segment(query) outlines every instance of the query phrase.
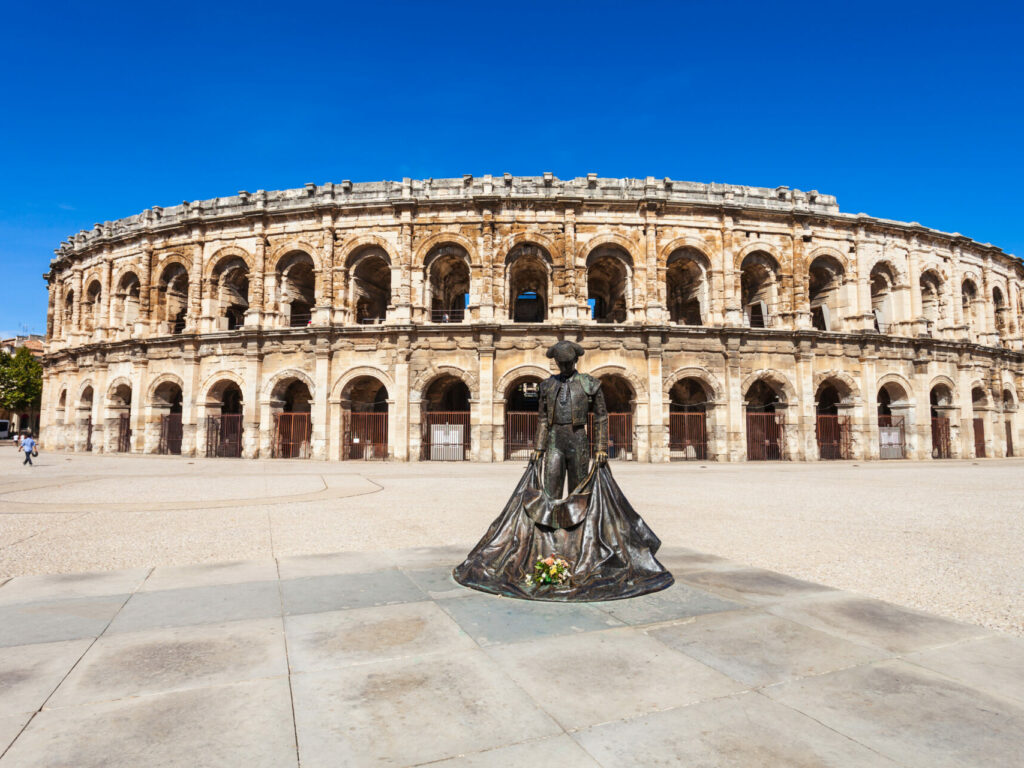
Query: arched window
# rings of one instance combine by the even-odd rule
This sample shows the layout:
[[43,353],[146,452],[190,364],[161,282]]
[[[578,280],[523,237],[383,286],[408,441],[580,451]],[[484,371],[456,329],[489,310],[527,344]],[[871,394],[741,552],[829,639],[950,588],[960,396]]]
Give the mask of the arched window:
[[755,251],[746,256],[741,265],[740,275],[741,295],[745,324],[752,328],[771,327],[777,296],[778,265],[771,255],[763,251]]
[[289,327],[306,327],[312,322],[312,313],[316,300],[316,287],[313,257],[302,251],[292,251],[281,258],[276,268],[279,288],[279,303],[280,311]]
[[889,333],[892,325],[896,321],[895,314],[894,292],[896,281],[895,273],[892,267],[883,261],[873,267],[870,274],[870,287],[872,310],[874,317],[874,329],[880,333]]
[[543,249],[531,244],[522,244],[512,250],[506,260],[507,269],[509,318],[515,322],[542,322],[547,318],[550,256]]
[[670,321],[674,323],[698,326],[703,325],[707,304],[707,262],[702,253],[692,248],[682,248],[672,253],[667,260],[666,281],[666,295]]
[[599,246],[587,258],[587,279],[588,303],[591,309],[592,319],[600,323],[624,323],[627,318],[628,297],[630,285],[632,261],[628,253],[618,246]]
[[350,293],[352,304],[352,314],[358,324],[378,324],[384,322],[391,299],[391,272],[390,263],[385,252],[377,247],[371,247],[360,251],[350,262]]
[[210,291],[215,304],[213,311],[218,320],[217,326],[229,331],[243,327],[246,313],[249,307],[249,297],[250,289],[249,270],[245,260],[238,256],[227,256],[218,263],[212,273]]
[[133,272],[127,272],[119,279],[115,294],[115,299],[113,311],[113,327],[123,330],[129,330],[139,317],[141,306],[141,288],[138,276]]
[[185,330],[186,324],[189,283],[187,270],[179,263],[173,263],[163,270],[158,286],[157,317],[160,322],[165,323],[167,332],[178,334]]
[[839,330],[840,292],[844,279],[844,271],[842,266],[833,256],[818,256],[811,264],[808,270],[808,295],[812,326],[819,330],[830,331]]
[[974,282],[970,279],[965,279],[962,285],[961,292],[963,321],[968,330],[968,334],[972,335],[977,332],[979,326],[977,322],[978,306],[978,291]]
[[934,333],[937,329],[939,322],[943,320],[942,285],[941,278],[933,271],[926,271],[921,275],[919,283],[921,294],[921,300],[922,316],[926,322],[928,333]]
[[444,244],[434,248],[428,256],[427,263],[427,297],[430,308],[430,321],[442,323],[463,322],[469,300],[470,282],[469,254],[462,247],[455,244]]

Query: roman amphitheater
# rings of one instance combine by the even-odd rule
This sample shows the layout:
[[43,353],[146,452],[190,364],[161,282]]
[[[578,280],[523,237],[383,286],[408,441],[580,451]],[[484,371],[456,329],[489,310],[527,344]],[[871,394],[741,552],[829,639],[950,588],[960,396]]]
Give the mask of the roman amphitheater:
[[499,461],[526,457],[535,427],[536,383],[552,371],[544,350],[558,339],[572,339],[587,349],[579,367],[601,379],[610,415],[612,458],[645,462],[1001,457],[1020,450],[1018,404],[1024,381],[1022,263],[997,247],[919,225],[841,212],[834,197],[820,193],[655,179],[517,177],[504,176],[315,185],[279,192],[261,191],[149,210],[78,233],[60,246],[48,272],[49,308],[41,441],[47,449],[233,457]]

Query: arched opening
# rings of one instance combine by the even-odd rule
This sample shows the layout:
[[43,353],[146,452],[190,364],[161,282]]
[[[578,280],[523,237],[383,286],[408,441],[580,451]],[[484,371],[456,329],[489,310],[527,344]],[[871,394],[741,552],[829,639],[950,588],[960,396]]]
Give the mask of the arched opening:
[[952,458],[951,426],[954,421],[954,412],[952,390],[945,384],[940,383],[931,388],[929,395],[931,423],[932,459],[947,459]]
[[60,425],[65,424],[67,405],[67,391],[66,388],[61,390],[58,400],[55,415],[55,424]]
[[189,281],[187,271],[181,263],[173,263],[164,269],[158,282],[157,305],[157,319],[160,324],[160,333],[178,334],[184,332],[186,325]]
[[138,320],[141,307],[141,286],[138,276],[133,272],[128,272],[120,277],[115,294],[112,323],[115,328],[130,332],[134,323]]
[[182,420],[183,404],[182,388],[176,383],[171,381],[164,381],[154,390],[152,411],[158,418],[160,433],[158,447],[158,453],[180,455],[182,450],[183,426]]
[[906,445],[905,441],[910,404],[906,391],[902,386],[892,381],[880,387],[877,397],[877,417],[879,432],[879,459],[906,459]]
[[920,282],[922,316],[925,321],[927,331],[930,335],[937,330],[939,322],[943,320],[942,293],[942,280],[934,271],[926,271],[921,275]]
[[974,453],[974,458],[982,458],[987,457],[985,429],[985,414],[992,408],[986,391],[980,387],[974,387],[971,392],[972,402]]
[[285,324],[290,327],[306,327],[311,323],[313,310],[316,300],[315,266],[312,257],[303,251],[292,251],[281,258],[278,262],[276,271],[279,288],[279,310],[285,319]]
[[538,423],[539,386],[541,379],[535,376],[524,376],[513,381],[505,391],[505,411],[504,456],[505,460],[527,459],[534,447]]
[[853,458],[852,434],[848,410],[850,395],[848,387],[840,380],[828,379],[820,384],[815,395],[816,425],[816,436],[819,460],[848,460]]
[[747,255],[742,261],[740,273],[741,303],[743,307],[745,324],[752,328],[766,328],[772,325],[772,318],[777,299],[778,264],[771,255],[763,251],[756,251]]
[[628,253],[618,246],[599,246],[587,257],[587,299],[591,312],[592,319],[600,323],[625,323],[628,316],[628,299],[631,275],[632,261]]
[[997,285],[993,290],[994,319],[997,333],[1000,338],[1005,337],[1007,330],[1006,306],[1003,294],[1000,288]]
[[1011,390],[1005,387],[1002,394],[1002,407],[1004,418],[1005,440],[1005,457],[1012,457],[1015,455],[1014,446],[1015,420],[1016,404],[1016,400]]
[[242,456],[243,440],[243,394],[238,384],[228,378],[215,383],[208,392],[205,409],[206,415],[205,433],[206,437],[206,456],[237,458]]
[[509,317],[514,322],[542,322],[547,318],[549,273],[548,266],[550,259],[546,251],[532,244],[523,244],[513,249],[506,259],[509,290],[508,297]]
[[428,270],[427,297],[429,301],[431,322],[445,323],[460,322],[464,320],[469,299],[470,283],[469,255],[462,247],[455,244],[444,244],[433,249],[428,257]]
[[[608,415],[608,436],[609,440],[608,453],[610,459],[632,460],[636,458],[634,447],[634,424],[636,395],[628,379],[616,374],[607,374],[599,377]],[[593,414],[588,419],[588,427],[591,444],[591,453],[595,451],[595,433],[593,427]]]
[[386,319],[388,307],[391,300],[391,266],[386,254],[380,247],[370,247],[360,251],[351,264],[350,271],[350,282],[351,312],[357,324],[371,325],[383,323]]
[[696,378],[683,378],[673,384],[669,392],[669,442],[670,458],[685,460],[706,460],[708,456],[708,431],[707,418],[711,395],[704,382]]
[[62,337],[67,338],[69,330],[73,330],[74,311],[75,295],[73,290],[68,290],[66,294],[63,308],[62,329]]
[[788,458],[785,441],[784,399],[782,390],[769,380],[761,378],[754,381],[748,389],[744,398],[747,447],[747,459],[751,461],[782,460]]
[[309,458],[311,454],[311,432],[312,428],[311,415],[312,396],[309,388],[303,380],[293,377],[282,379],[274,388],[271,399],[271,411],[274,433],[272,452],[273,458]]
[[341,395],[342,421],[342,459],[381,460],[388,458],[388,393],[385,385],[372,376],[361,376],[346,385]]
[[808,270],[808,296],[812,327],[824,331],[832,331],[839,330],[840,294],[844,279],[844,271],[842,265],[832,256],[822,255],[813,260]]
[[238,256],[228,256],[217,264],[211,278],[211,293],[215,303],[214,312],[217,318],[217,327],[224,330],[235,330],[244,327],[245,315],[249,308],[249,294],[250,290],[249,269],[244,259]]
[[968,336],[973,338],[973,335],[979,330],[978,317],[978,291],[973,281],[967,278],[962,284],[961,290],[962,310],[963,322],[967,329]]
[[894,310],[894,290],[896,282],[894,270],[885,262],[874,265],[870,275],[870,290],[872,309],[874,320],[874,330],[880,333],[889,333],[891,325],[895,321]]
[[130,424],[130,410],[132,398],[132,387],[125,383],[121,383],[112,388],[108,396],[108,409],[110,416],[107,421],[108,434],[112,434],[116,441],[113,447],[116,452],[123,453],[131,453],[131,444],[132,432]]
[[451,374],[442,374],[434,379],[424,391],[421,401],[421,414],[423,459],[438,461],[468,461],[471,444],[470,423],[470,389],[460,378]]
[[94,280],[90,284],[86,291],[81,321],[82,328],[85,332],[90,333],[100,328],[101,324],[102,292],[101,285],[98,280]]
[[707,278],[708,264],[703,254],[693,248],[686,247],[674,251],[667,260],[666,281],[666,294],[670,321],[679,324],[699,326],[704,324],[705,309],[707,305]]
[[92,451],[93,418],[92,413],[93,407],[94,391],[92,386],[87,386],[82,391],[79,399],[78,412],[79,430],[82,436],[82,441],[83,449],[88,452]]

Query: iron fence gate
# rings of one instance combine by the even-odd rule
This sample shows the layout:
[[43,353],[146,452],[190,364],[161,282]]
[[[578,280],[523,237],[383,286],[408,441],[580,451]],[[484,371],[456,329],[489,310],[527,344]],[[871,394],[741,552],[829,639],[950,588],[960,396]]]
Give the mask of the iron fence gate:
[[705,460],[707,456],[707,445],[706,414],[702,412],[689,412],[685,413],[670,413],[669,420],[669,451],[683,454],[678,457],[687,460]]
[[343,459],[354,460],[385,460],[388,455],[388,412],[346,412],[343,416]]
[[1006,457],[1013,457],[1014,455],[1013,439],[1012,434],[1012,420],[1006,420],[1005,423],[1006,445]]
[[84,420],[84,429],[86,437],[85,446],[85,452],[91,452],[93,448],[92,444],[93,424],[91,415]]
[[816,437],[819,453],[819,458],[823,460],[849,460],[853,458],[851,429],[849,417],[832,414],[818,414],[816,420]]
[[220,414],[220,415],[206,417],[206,457],[219,457],[240,458],[242,454],[242,439],[243,431],[242,414]]
[[424,412],[422,427],[422,459],[436,461],[463,461],[468,460],[471,439],[470,430],[470,411],[443,412],[442,411]]
[[[608,457],[612,460],[634,460],[633,439],[633,413],[608,413]],[[595,434],[593,424],[593,413],[588,415],[587,427],[590,444],[591,457],[596,451]]]
[[785,435],[784,414],[768,412],[747,412],[746,417],[747,443],[747,459],[751,461],[783,460],[786,454],[784,439]]
[[158,449],[158,453],[180,455],[182,447],[183,426],[181,414],[166,414],[161,417],[160,439]]
[[273,458],[309,458],[311,454],[310,448],[311,428],[311,414],[307,412],[281,412],[274,415],[274,438],[272,452]]
[[932,457],[936,459],[948,459],[952,457],[951,446],[951,436],[950,419],[942,417],[933,417],[931,421],[932,423]]
[[984,419],[979,417],[973,418],[973,428],[975,452],[975,458],[986,458],[984,428]]
[[507,412],[505,416],[504,449],[504,460],[523,459],[528,459],[534,447],[534,443],[538,422],[538,412]]
[[905,459],[905,440],[904,417],[881,414],[878,416],[879,434],[879,459]]
[[118,423],[117,452],[124,453],[129,453],[131,450],[131,441],[132,431],[130,427],[130,414],[124,413],[119,414]]

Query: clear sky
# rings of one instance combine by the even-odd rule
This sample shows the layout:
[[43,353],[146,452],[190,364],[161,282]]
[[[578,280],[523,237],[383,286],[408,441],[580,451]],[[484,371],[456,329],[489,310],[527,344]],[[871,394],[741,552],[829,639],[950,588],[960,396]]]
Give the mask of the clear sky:
[[96,222],[132,215],[150,206],[311,183],[492,174],[663,177],[772,187],[783,185],[837,195],[841,209],[956,231],[1024,257],[1024,13],[1018,3],[638,2],[421,2],[298,3],[7,3],[0,68],[0,332],[44,331],[47,293],[41,276],[60,240]]

